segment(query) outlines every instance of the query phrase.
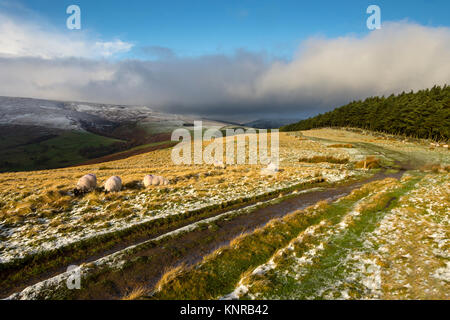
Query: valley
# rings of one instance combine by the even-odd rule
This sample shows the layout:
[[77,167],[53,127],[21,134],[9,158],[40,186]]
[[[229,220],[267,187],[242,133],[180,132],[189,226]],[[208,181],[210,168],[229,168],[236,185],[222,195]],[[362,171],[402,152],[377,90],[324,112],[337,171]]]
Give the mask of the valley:
[[[167,114],[155,111],[145,106],[129,106],[91,103],[58,101],[9,97],[0,97],[0,172],[27,171],[61,168],[88,163],[95,163],[121,159],[147,151],[173,146],[171,139],[171,132],[177,128],[191,125],[194,120],[188,116]],[[205,127],[225,127],[228,123],[204,120]]]

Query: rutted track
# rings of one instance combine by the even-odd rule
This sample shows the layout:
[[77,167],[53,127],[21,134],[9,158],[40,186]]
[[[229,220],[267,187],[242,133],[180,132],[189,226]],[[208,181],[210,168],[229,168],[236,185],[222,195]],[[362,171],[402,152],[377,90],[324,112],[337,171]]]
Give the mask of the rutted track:
[[[381,172],[366,180],[342,186],[329,188],[317,188],[294,195],[286,196],[285,200],[272,204],[273,199],[261,203],[253,210],[236,215],[234,210],[201,220],[182,228],[185,232],[178,234],[176,230],[162,235],[154,239],[142,241],[127,248],[121,248],[115,252],[107,252],[102,256],[97,257],[99,261],[120,253],[126,253],[127,267],[115,269],[108,269],[91,275],[83,281],[82,290],[78,291],[65,291],[63,296],[57,295],[53,298],[98,299],[111,299],[120,298],[138,283],[147,283],[147,289],[151,289],[168,268],[175,267],[181,264],[193,264],[199,261],[206,255],[244,233],[249,233],[262,226],[272,219],[286,215],[293,211],[305,208],[323,200],[333,201],[350,193],[366,183],[391,177],[400,178],[405,172],[401,171],[396,173],[389,173]],[[42,281],[31,287],[33,288],[42,287]],[[205,222],[206,228],[198,227]],[[164,245],[154,245],[160,242]],[[92,262],[92,259],[84,263]]]

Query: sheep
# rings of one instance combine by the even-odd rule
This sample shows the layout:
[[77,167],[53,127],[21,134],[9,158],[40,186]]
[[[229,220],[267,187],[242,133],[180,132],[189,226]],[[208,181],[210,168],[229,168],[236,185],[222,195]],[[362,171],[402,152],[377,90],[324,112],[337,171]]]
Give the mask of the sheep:
[[448,149],[449,149],[449,145],[443,145],[443,148]]
[[122,181],[120,177],[116,176],[112,176],[106,181],[104,187],[106,192],[117,192],[121,191],[122,187]]
[[153,183],[155,185],[168,185],[169,183],[169,181],[165,178],[161,176],[156,176],[156,180],[154,176]]
[[279,169],[278,165],[272,162],[268,165],[267,170],[269,170],[273,172],[278,172],[279,170]]
[[213,164],[215,168],[216,167],[217,168],[226,169],[226,165],[221,161],[217,160],[215,160]]
[[165,178],[160,176],[150,175],[146,175],[143,180],[143,183],[146,188],[152,185],[168,185],[169,183],[169,181]]
[[278,165],[272,162],[268,165],[268,167],[262,169],[261,172],[264,175],[273,175],[279,172],[279,168]]
[[97,185],[97,178],[95,174],[88,174],[79,179],[76,187],[74,190],[74,194],[77,196],[91,191],[95,189]]
[[146,175],[143,180],[143,184],[146,188],[152,185],[153,177],[153,175]]

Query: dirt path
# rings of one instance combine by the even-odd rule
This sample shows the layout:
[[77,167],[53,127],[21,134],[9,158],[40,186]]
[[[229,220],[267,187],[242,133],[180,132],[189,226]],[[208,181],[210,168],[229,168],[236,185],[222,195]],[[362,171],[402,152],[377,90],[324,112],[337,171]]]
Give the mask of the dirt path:
[[247,215],[238,216],[230,220],[219,221],[215,223],[215,228],[206,228],[202,230],[197,230],[169,240],[162,247],[154,247],[135,253],[128,257],[129,262],[126,268],[119,271],[108,272],[88,280],[83,289],[77,292],[73,292],[70,298],[79,299],[118,299],[124,296],[137,287],[145,283],[147,291],[152,289],[164,273],[168,270],[183,264],[192,265],[202,260],[204,256],[227,244],[240,235],[252,232],[256,229],[263,226],[272,219],[284,216],[296,210],[303,209],[323,200],[334,201],[349,194],[354,190],[369,182],[384,179],[388,177],[400,178],[404,172],[400,172],[388,174],[381,172],[369,179],[344,186],[323,189],[300,194],[280,203],[256,210]]
[[[197,229],[191,232],[172,238],[168,237],[162,246],[154,246],[127,255],[127,266],[117,271],[109,271],[94,275],[83,281],[82,290],[66,292],[64,298],[69,299],[117,299],[123,297],[139,285],[147,284],[146,289],[151,290],[161,277],[167,270],[183,264],[194,264],[202,260],[204,256],[225,245],[240,235],[252,232],[256,229],[263,226],[272,219],[281,217],[294,211],[302,209],[324,200],[332,201],[347,195],[367,183],[377,180],[382,180],[388,177],[400,178],[405,171],[401,171],[394,173],[380,172],[368,179],[343,185],[337,187],[315,188],[311,191],[302,193],[276,204],[265,207],[228,219],[219,220],[214,223],[214,228]],[[15,292],[19,292],[27,286],[37,286],[44,281],[66,271],[63,267],[57,272],[43,274],[27,283],[1,294],[4,298]],[[138,245],[151,239],[142,239],[134,243],[122,244],[114,250],[110,250],[94,257],[73,263],[79,265],[92,262],[131,246]],[[262,204],[274,199],[263,201]],[[205,220],[198,220],[197,223]]]

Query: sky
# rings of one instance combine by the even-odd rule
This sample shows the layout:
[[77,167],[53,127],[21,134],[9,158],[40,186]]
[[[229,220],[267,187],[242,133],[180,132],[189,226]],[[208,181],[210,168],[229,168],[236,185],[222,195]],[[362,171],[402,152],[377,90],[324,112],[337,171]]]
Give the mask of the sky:
[[[218,0],[200,1],[78,0],[0,0],[0,95],[129,104],[143,104],[168,112],[196,114],[222,118],[249,119],[273,117],[305,117],[332,109],[355,99],[419,89],[450,82],[450,2],[446,0],[397,1],[282,1],[250,1]],[[70,30],[66,28],[67,7],[74,4],[81,8],[81,30]],[[366,23],[368,6],[374,4],[381,8],[381,30],[368,30]]]

